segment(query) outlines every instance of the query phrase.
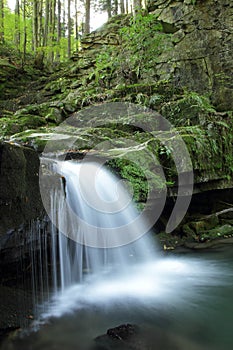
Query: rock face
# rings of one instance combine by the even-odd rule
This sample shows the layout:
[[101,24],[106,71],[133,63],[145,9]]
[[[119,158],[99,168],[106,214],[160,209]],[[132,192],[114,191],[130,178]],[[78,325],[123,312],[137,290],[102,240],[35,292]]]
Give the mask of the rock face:
[[39,185],[39,158],[37,153],[32,149],[4,142],[0,142],[0,210],[1,214],[0,223],[0,241],[1,263],[1,275],[2,281],[5,279],[17,279],[23,271],[23,260],[29,258],[30,244],[30,230],[30,221],[35,219],[42,215],[43,208],[40,196]]
[[231,59],[233,50],[232,32],[233,22],[232,18],[233,8],[232,2],[228,0],[216,1],[218,0],[176,1],[172,1],[156,1],[149,7],[161,22],[165,32],[171,33],[174,47],[172,51],[166,53],[159,58],[160,64],[158,65],[160,78],[169,79],[171,78],[174,82],[175,86],[181,86],[186,87],[190,90],[209,95],[213,104],[218,111],[233,110],[233,95],[232,74],[233,64]]
[[42,204],[41,204],[38,178],[39,180],[39,158],[37,153],[32,149],[20,146],[17,146],[3,141],[0,145],[0,205],[1,211],[0,234],[4,234],[9,229],[17,227],[27,221],[38,216],[42,208]]

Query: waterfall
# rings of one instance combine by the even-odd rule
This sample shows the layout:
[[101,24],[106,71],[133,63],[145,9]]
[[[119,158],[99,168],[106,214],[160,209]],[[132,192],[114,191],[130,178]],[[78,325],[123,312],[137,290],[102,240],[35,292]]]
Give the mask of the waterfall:
[[[122,180],[117,177],[109,170],[97,162],[59,161],[45,160],[50,171],[45,170],[45,174],[51,173],[56,175],[48,187],[41,185],[43,201],[51,222],[51,228],[43,230],[40,240],[44,249],[40,250],[38,260],[42,267],[49,262],[50,268],[45,270],[45,276],[37,268],[34,280],[34,285],[39,285],[44,278],[45,284],[44,288],[39,287],[43,294],[39,309],[38,322],[43,322],[52,317],[58,317],[76,310],[96,307],[107,308],[127,308],[141,305],[143,309],[161,306],[172,307],[187,303],[192,306],[193,300],[203,299],[202,289],[214,285],[221,285],[221,267],[214,261],[203,261],[198,258],[175,255],[162,256],[157,249],[154,237],[147,230],[148,224],[134,206],[131,193],[127,188]],[[49,241],[50,253],[46,253]],[[47,258],[42,264],[43,256]]]
[[148,235],[143,235],[146,226],[143,220],[138,223],[139,214],[132,202],[132,196],[120,179],[105,167],[95,162],[80,163],[73,161],[55,161],[53,165],[53,172],[60,176],[60,185],[50,190],[50,217],[52,222],[51,239],[52,279],[55,291],[62,290],[78,282],[82,282],[87,276],[102,274],[111,270],[111,273],[127,271],[128,267],[140,261],[146,261],[154,258],[155,250],[152,240]]

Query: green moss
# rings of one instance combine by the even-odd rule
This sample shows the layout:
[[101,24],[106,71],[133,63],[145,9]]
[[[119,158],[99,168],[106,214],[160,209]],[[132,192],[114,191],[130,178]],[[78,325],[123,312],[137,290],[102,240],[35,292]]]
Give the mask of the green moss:
[[169,102],[163,105],[161,111],[162,115],[166,118],[175,126],[188,126],[192,125],[203,124],[204,121],[208,119],[209,115],[215,113],[215,109],[211,105],[207,97],[199,95],[194,92],[188,92],[182,96],[178,100]]
[[30,115],[24,115],[19,118],[15,118],[14,116],[10,118],[1,118],[0,120],[0,124],[1,136],[13,135],[22,131],[33,128],[36,129],[41,126],[46,125],[46,121],[42,118],[38,116]]
[[121,150],[119,148],[119,154],[114,157],[108,162],[108,166],[122,178],[126,180],[131,184],[133,193],[133,197],[135,202],[146,202],[148,198],[149,192],[154,191],[158,193],[165,189],[166,184],[164,180],[160,174],[153,171],[155,166],[154,160],[153,160],[145,149],[141,151],[134,151],[129,149],[126,154]]
[[199,239],[201,242],[206,241],[213,240],[219,238],[224,238],[231,237],[233,234],[233,228],[231,225],[227,224],[225,224],[225,225],[217,227],[213,229],[208,231],[204,231],[199,233]]

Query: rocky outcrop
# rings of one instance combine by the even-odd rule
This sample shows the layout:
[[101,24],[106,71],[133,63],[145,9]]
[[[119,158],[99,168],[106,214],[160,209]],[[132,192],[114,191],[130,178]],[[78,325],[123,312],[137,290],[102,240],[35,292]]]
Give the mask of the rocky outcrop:
[[231,57],[233,52],[232,31],[233,23],[232,19],[233,9],[233,5],[231,1],[227,0],[217,1],[218,0],[176,1],[168,1],[158,1],[154,2],[150,9],[162,24],[165,32],[170,33],[173,44],[173,49],[169,52],[164,53],[159,59],[159,63],[157,67],[160,79],[171,79],[175,86],[181,86],[201,94],[206,94],[210,96],[211,101],[218,111],[233,110],[233,96],[232,73],[233,66]]

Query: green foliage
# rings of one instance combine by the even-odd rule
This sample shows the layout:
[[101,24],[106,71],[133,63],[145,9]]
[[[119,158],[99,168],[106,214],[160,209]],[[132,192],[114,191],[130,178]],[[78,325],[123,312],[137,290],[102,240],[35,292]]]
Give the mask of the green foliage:
[[[168,49],[168,45],[170,36],[166,34],[162,33],[162,25],[158,22],[153,14],[143,15],[145,14],[139,12],[136,16],[131,18],[130,24],[119,29],[118,33],[119,33],[121,44],[118,48],[106,46],[95,57],[95,67],[89,72],[88,81],[94,82],[95,84],[105,88],[111,88],[113,82],[119,86],[122,84],[136,84],[143,75],[149,75],[150,70],[154,70],[154,66],[156,62],[158,55],[165,50]],[[149,104],[148,98],[143,92],[137,94],[135,102],[142,105]]]
[[207,119],[208,121],[209,115],[214,115],[216,112],[214,108],[211,104],[208,97],[204,96],[192,91],[186,91],[180,98],[176,100],[170,101],[163,105],[161,111],[162,115],[168,119],[173,125],[178,126],[186,126],[193,125],[204,124]]
[[115,53],[114,55],[114,50],[110,47],[104,47],[100,54],[98,54],[95,60],[95,65],[94,69],[90,72],[88,79],[89,80],[95,79],[95,83],[108,88],[110,87],[110,82],[112,78],[113,74],[115,70],[118,65],[118,63]]
[[197,106],[203,109],[204,111],[212,113],[215,113],[215,110],[213,106],[212,106],[208,97],[203,95],[199,95],[199,94],[193,91],[187,91],[189,92],[185,92],[184,98],[186,98],[188,102],[189,101],[192,106]]
[[133,18],[132,18],[130,26],[123,27],[120,31],[122,42],[122,50],[119,59],[121,62],[121,66],[123,74],[131,74],[131,79],[134,84],[140,76],[154,66],[157,56],[166,49],[168,35],[162,33],[162,25],[158,22],[153,14],[144,15],[140,12]]
[[32,16],[30,11],[28,8],[27,15],[27,16],[25,20],[25,24],[24,24],[22,16],[20,16],[19,21],[19,26],[18,31],[21,37],[20,43],[18,48],[15,45],[15,40],[17,33],[15,26],[16,17],[15,14],[8,9],[6,7],[4,15],[5,16],[4,27],[4,37],[5,41],[8,45],[12,45],[19,52],[23,52],[23,46],[24,44],[22,38],[23,40],[24,32],[24,25],[26,29],[27,42],[26,40],[26,52],[30,54],[31,52],[32,54],[32,37],[33,33],[32,26]]
[[[57,27],[57,23],[55,23],[55,29],[54,33],[48,33],[47,39],[47,43],[45,46],[44,27],[38,34],[38,46],[35,50],[34,40],[35,42],[33,26],[33,2],[26,2],[20,7],[19,16],[17,15],[5,5],[4,10],[4,44],[15,49],[20,56],[24,64],[28,63],[28,59],[31,60],[32,54],[35,58],[35,62],[39,54],[47,67],[50,63],[57,62],[62,62],[67,61],[68,55],[68,39],[66,31],[63,31],[62,36],[58,41]],[[74,32],[71,36],[71,51],[75,50],[79,45],[79,41],[75,39]],[[45,13],[41,19],[42,27],[45,25]],[[25,5],[25,13],[23,13],[23,8]],[[62,23],[63,26],[66,26],[66,23]],[[47,30],[51,30],[50,26]]]

